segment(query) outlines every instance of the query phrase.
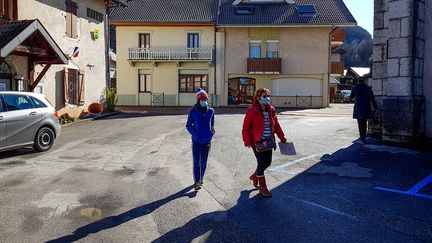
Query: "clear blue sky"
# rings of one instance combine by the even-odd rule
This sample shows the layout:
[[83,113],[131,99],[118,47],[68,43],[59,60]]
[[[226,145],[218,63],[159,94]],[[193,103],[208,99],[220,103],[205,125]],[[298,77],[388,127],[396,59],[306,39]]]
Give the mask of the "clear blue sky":
[[374,0],[344,0],[345,3],[357,21],[358,25],[362,27],[368,31],[372,36],[373,34],[373,22],[374,4]]

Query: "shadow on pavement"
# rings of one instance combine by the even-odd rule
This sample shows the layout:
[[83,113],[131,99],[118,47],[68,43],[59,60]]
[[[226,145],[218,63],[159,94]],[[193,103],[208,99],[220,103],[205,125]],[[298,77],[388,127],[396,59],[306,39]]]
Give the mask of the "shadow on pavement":
[[[208,242],[415,242],[430,241],[432,237],[432,200],[376,190],[376,186],[386,186],[391,188],[408,189],[430,174],[432,170],[432,157],[409,150],[373,144],[365,145],[354,144],[331,155],[324,155],[318,163],[299,175],[272,190],[274,196],[270,199],[264,199],[256,196],[249,199],[250,191],[242,191],[236,206],[224,212],[207,213],[194,218],[183,226],[166,233],[154,242],[190,242],[198,237]],[[288,168],[273,173],[290,173]]]
[[[192,219],[184,225],[165,233],[154,242],[190,242],[194,240],[213,242],[419,242],[432,240],[432,200],[414,196],[376,190],[376,187],[386,187],[401,190],[408,190],[432,172],[432,156],[406,149],[392,147],[375,143],[364,145],[353,143],[350,147],[341,149],[330,155],[321,156],[320,161],[296,176],[273,189],[273,198],[267,199],[256,196],[250,197],[252,190],[242,191],[236,205],[225,211],[206,213]],[[81,239],[92,233],[115,227],[130,220],[150,213],[162,205],[182,196],[193,196],[185,193],[191,188],[187,188],[169,197],[137,208],[122,214],[106,218],[78,229],[72,234],[49,242],[67,242]],[[290,166],[283,167],[279,165],[272,167],[272,175],[291,173]],[[422,193],[429,193],[427,185]]]
[[[23,149],[9,150],[11,151],[0,152],[0,159],[4,159],[18,156],[25,155],[29,155],[33,154],[35,155],[39,153],[32,148],[21,148]],[[1,166],[1,162],[0,164]]]
[[183,197],[187,197],[192,198],[196,196],[196,192],[188,192],[194,187],[190,186],[170,196],[160,200],[138,207],[130,210],[119,215],[113,216],[108,217],[90,224],[84,226],[76,230],[70,235],[64,236],[60,238],[48,241],[49,243],[58,242],[70,242],[77,241],[84,238],[90,234],[96,233],[104,230],[116,227],[122,224],[140,217],[151,213],[160,207],[168,203],[173,200]]

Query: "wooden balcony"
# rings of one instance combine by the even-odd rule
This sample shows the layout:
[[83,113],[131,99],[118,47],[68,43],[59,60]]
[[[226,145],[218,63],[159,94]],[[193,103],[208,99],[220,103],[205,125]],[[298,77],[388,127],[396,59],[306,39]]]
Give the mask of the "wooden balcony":
[[280,74],[281,72],[282,63],[281,58],[248,58],[247,63],[247,72],[253,74]]
[[155,62],[160,61],[213,61],[213,49],[209,48],[129,48],[129,61],[151,61]]
[[344,43],[345,39],[345,31],[342,29],[336,29],[332,34],[332,42],[335,43],[342,43],[340,44]]
[[332,62],[331,65],[331,74],[338,75],[343,75],[344,73],[344,62]]

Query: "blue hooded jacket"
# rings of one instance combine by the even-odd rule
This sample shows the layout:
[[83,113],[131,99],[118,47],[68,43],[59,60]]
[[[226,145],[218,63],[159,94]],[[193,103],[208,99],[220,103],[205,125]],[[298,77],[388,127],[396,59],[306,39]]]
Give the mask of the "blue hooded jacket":
[[186,126],[187,129],[192,136],[192,141],[203,144],[210,143],[215,132],[214,129],[214,111],[211,107],[203,108],[199,107],[199,105],[196,105],[190,110]]
[[372,89],[369,85],[362,83],[358,83],[353,89],[351,93],[351,99],[355,98],[355,102],[353,116],[354,119],[369,119],[371,115],[372,109],[371,110],[371,105],[373,105],[375,109],[379,109],[378,108]]

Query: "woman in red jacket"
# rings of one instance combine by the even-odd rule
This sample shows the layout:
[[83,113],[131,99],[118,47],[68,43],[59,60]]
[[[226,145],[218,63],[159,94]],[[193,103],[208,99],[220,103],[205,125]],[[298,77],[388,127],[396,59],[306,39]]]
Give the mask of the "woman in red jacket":
[[271,164],[272,158],[272,149],[264,152],[258,152],[256,149],[256,144],[265,140],[272,139],[275,141],[275,132],[281,141],[281,142],[286,143],[286,139],[276,116],[276,111],[274,107],[270,105],[270,91],[264,87],[255,91],[253,105],[248,108],[243,125],[242,134],[245,147],[252,148],[253,151],[257,160],[257,170],[249,177],[253,182],[254,187],[258,188],[260,195],[267,197],[271,197],[271,193],[267,187],[264,172]]

